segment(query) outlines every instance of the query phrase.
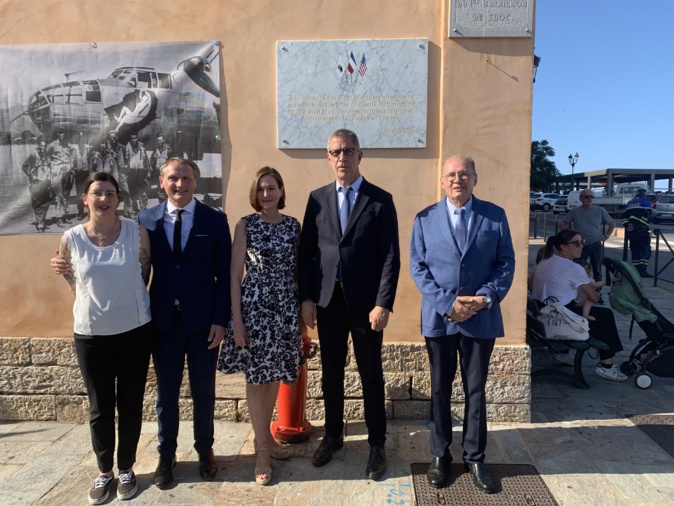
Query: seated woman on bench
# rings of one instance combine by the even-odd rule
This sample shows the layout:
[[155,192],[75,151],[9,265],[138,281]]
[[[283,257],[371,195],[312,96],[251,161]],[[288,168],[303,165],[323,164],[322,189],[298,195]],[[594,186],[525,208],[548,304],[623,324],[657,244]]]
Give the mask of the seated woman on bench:
[[[569,309],[578,314],[582,314],[582,307],[577,307],[574,303],[579,290],[583,291],[590,302],[597,302],[599,297],[583,268],[573,261],[581,256],[583,242],[578,232],[568,229],[548,238],[542,254],[542,258],[531,274],[530,289],[534,298],[541,301],[551,298],[565,305]],[[628,379],[613,362],[614,355],[623,350],[613,313],[609,308],[593,306],[589,314],[595,319],[589,321],[590,335],[609,345],[608,350],[599,350],[599,361],[594,370],[595,374],[610,380],[620,382]],[[561,355],[554,357],[564,363],[573,364],[572,357]]]

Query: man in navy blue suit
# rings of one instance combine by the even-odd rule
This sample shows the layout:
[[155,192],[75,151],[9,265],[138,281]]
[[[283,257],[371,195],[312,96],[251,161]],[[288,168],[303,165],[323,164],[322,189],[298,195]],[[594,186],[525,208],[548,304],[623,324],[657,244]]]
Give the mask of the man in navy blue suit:
[[452,156],[443,163],[441,183],[447,197],[420,212],[415,218],[410,249],[410,272],[422,296],[422,333],[425,337],[431,372],[431,422],[430,429],[432,460],[427,473],[429,483],[436,488],[444,487],[448,481],[451,456],[449,449],[452,439],[451,404],[452,383],[456,373],[458,353],[465,398],[463,433],[463,459],[466,470],[470,472],[477,488],[487,493],[496,492],[494,480],[484,463],[487,438],[486,398],[485,389],[490,359],[496,338],[504,335],[500,304],[512,284],[515,262],[511,237],[504,209],[472,196],[477,177],[474,161],[468,157]]
[[194,199],[198,169],[194,162],[177,157],[168,159],[160,169],[159,183],[169,200],[139,213],[138,220],[150,233],[153,272],[150,293],[152,314],[157,333],[157,343],[153,355],[158,391],[156,408],[158,421],[159,461],[152,482],[160,489],[166,488],[173,480],[179,424],[179,396],[186,356],[193,404],[194,447],[199,456],[199,468],[202,479],[212,481],[217,471],[217,465],[212,448],[214,437],[215,376],[219,345],[224,337],[230,314],[229,272],[231,240],[226,215],[203,204]]
[[350,333],[363,391],[364,411],[370,454],[365,471],[370,480],[379,480],[386,470],[385,442],[386,432],[385,390],[381,354],[384,330],[395,298],[400,266],[397,215],[391,195],[363,178],[358,169],[363,155],[356,134],[348,129],[334,131],[328,142],[327,160],[335,172],[336,180],[312,192],[308,200],[302,227],[299,250],[299,291],[303,321],[311,328],[317,323],[322,363],[322,386],[325,409],[325,436],[311,459],[314,466],[322,466],[330,462],[333,452],[343,447],[344,373]]

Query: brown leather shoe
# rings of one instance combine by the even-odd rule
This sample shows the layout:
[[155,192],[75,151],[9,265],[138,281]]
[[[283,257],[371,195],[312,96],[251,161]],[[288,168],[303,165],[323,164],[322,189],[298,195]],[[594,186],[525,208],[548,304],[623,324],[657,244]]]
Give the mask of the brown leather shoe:
[[171,457],[164,457],[160,456],[156,470],[152,481],[154,485],[161,489],[165,489],[173,480],[173,470],[177,463],[175,455]]
[[213,450],[211,449],[208,453],[199,455],[199,473],[201,478],[206,481],[213,481],[217,472],[218,468],[217,463],[215,459]]
[[316,467],[322,466],[328,463],[331,459],[333,453],[343,447],[343,437],[334,438],[329,436],[325,436],[320,445],[314,453],[312,459],[312,464]]

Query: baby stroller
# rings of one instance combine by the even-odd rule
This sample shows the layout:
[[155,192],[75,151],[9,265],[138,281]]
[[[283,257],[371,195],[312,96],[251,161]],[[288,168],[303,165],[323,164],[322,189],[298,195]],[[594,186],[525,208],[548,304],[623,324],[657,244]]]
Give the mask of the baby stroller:
[[631,340],[635,320],[646,335],[646,339],[641,339],[632,352],[628,361],[622,363],[620,368],[622,373],[629,376],[635,375],[635,384],[642,389],[648,389],[652,384],[652,375],[664,377],[674,377],[674,325],[661,314],[649,300],[644,292],[641,282],[641,278],[635,267],[628,263],[610,258],[604,258],[603,263],[607,271],[607,283],[611,288],[609,298],[611,306],[621,314],[632,315],[629,336]]

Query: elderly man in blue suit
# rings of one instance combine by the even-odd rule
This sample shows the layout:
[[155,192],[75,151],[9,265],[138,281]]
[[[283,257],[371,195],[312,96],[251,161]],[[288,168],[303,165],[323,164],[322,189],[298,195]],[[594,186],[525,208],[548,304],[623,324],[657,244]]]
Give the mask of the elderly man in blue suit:
[[175,157],[167,160],[161,168],[159,180],[169,200],[139,213],[138,220],[148,230],[151,242],[153,275],[150,290],[152,316],[157,330],[157,342],[153,355],[157,381],[157,405],[159,452],[159,460],[152,482],[160,489],[166,488],[173,480],[179,424],[179,396],[186,356],[193,407],[194,447],[199,456],[199,472],[203,480],[212,481],[217,471],[217,465],[212,448],[214,437],[215,376],[219,345],[223,339],[230,315],[229,273],[231,240],[226,215],[195,200],[197,165],[192,161]]
[[429,483],[436,488],[444,487],[448,481],[451,456],[449,449],[452,439],[451,406],[452,383],[456,373],[458,353],[465,399],[463,430],[463,458],[466,471],[470,472],[477,488],[487,493],[496,492],[494,480],[484,463],[487,438],[486,401],[485,389],[490,359],[496,338],[504,335],[500,304],[511,286],[515,264],[513,247],[507,220],[503,209],[491,203],[477,199],[472,194],[478,178],[473,160],[469,157],[452,156],[443,163],[441,185],[447,197],[420,212],[415,218],[410,249],[410,272],[422,296],[421,324],[430,362],[431,384],[431,422],[430,429],[432,460],[427,473]]

